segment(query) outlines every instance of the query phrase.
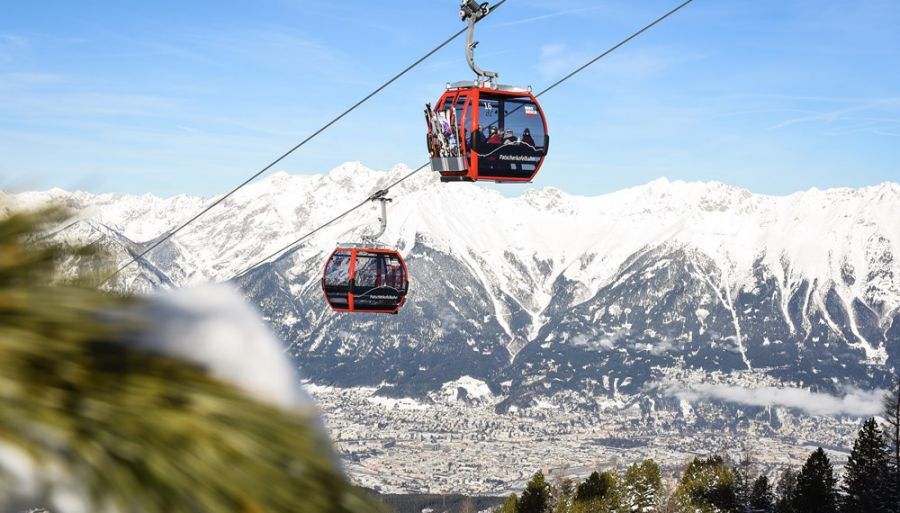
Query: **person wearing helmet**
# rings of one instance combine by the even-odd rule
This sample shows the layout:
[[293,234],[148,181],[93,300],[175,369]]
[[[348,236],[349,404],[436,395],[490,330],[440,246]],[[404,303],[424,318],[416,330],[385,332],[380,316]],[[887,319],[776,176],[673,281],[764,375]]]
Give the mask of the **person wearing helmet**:
[[525,128],[522,137],[521,142],[527,144],[533,148],[535,147],[535,142],[531,135],[530,130],[531,129]]

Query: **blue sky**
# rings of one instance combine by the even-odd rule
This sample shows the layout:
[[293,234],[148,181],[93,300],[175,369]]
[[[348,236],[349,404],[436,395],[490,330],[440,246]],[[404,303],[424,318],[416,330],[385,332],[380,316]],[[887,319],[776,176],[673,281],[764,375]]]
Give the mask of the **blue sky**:
[[[232,188],[460,27],[456,0],[408,0],[399,2],[266,0],[253,2],[50,0],[8,3],[0,20],[0,188],[13,191],[57,187],[102,192],[215,194]],[[763,193],[782,194],[813,187],[861,186],[900,179],[900,1],[893,0],[697,0],[678,14],[542,98],[553,142],[550,155],[535,182],[580,194],[600,194],[656,179],[719,180]],[[502,83],[531,84],[537,91],[678,3],[658,0],[510,0],[478,27],[478,63],[500,73]],[[320,173],[351,159],[381,170],[402,162],[414,167],[425,161],[423,104],[436,99],[447,81],[471,78],[459,39],[275,168],[293,173]],[[514,195],[528,186],[505,186],[503,190]]]

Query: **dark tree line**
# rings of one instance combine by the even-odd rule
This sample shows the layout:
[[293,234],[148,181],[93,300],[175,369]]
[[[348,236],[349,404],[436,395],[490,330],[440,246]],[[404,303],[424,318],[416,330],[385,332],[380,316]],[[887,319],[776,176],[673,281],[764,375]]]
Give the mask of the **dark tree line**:
[[705,458],[696,458],[683,469],[677,487],[667,491],[662,484],[660,469],[652,459],[632,465],[624,472],[594,472],[579,484],[568,480],[550,484],[542,473],[535,474],[520,496],[511,495],[498,513],[689,513],[900,513],[900,380],[884,398],[883,427],[873,418],[867,419],[859,430],[839,484],[830,458],[821,447],[812,452],[799,470],[786,469],[777,477],[775,486],[765,474],[753,474],[749,457],[733,465],[718,455]]

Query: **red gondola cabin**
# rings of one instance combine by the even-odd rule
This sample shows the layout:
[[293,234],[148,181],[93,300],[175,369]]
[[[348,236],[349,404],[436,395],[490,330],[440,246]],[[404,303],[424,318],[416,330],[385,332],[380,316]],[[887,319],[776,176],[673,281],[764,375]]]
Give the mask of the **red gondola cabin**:
[[405,263],[398,252],[387,248],[349,245],[335,249],[326,263],[322,283],[326,299],[333,310],[343,312],[385,313],[396,314],[405,302],[408,286],[408,275]]
[[549,137],[543,111],[529,89],[504,86],[495,86],[481,82],[463,82],[450,85],[432,109],[429,104],[426,111],[428,126],[428,144],[432,168],[440,173],[442,182],[485,180],[499,182],[530,182],[537,173],[548,151]]

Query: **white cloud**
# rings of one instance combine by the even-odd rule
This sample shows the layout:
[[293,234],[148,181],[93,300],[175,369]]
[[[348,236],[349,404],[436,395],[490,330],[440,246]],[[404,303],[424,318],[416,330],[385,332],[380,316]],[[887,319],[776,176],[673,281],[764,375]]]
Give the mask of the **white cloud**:
[[880,389],[866,390],[850,387],[843,390],[843,395],[834,395],[812,391],[802,388],[763,386],[753,388],[735,385],[706,383],[690,385],[672,382],[661,384],[660,388],[664,394],[691,402],[707,400],[719,400],[752,406],[793,408],[815,415],[848,415],[865,417],[877,415],[881,410],[881,400],[886,391]]
[[676,348],[674,341],[671,337],[666,336],[662,336],[659,341],[656,345],[648,345],[648,351],[652,354],[658,356]]
[[[689,63],[703,60],[707,57],[700,53],[683,49],[658,46],[646,46],[644,47],[624,47],[612,53],[590,68],[590,73],[595,73],[604,80],[625,81],[632,86],[644,81],[658,79],[671,71],[682,67]],[[556,79],[574,70],[599,54],[602,48],[573,48],[563,43],[548,43],[541,47],[537,69],[544,79]]]
[[0,64],[10,63],[14,61],[17,56],[29,47],[29,40],[23,36],[12,34],[0,34]]
[[597,351],[612,350],[619,346],[621,342],[625,341],[630,334],[630,330],[626,328],[620,328],[611,332],[599,334],[599,338],[596,333],[589,336],[581,334],[572,338],[571,345],[585,347],[591,350]]
[[[799,125],[822,125],[829,128],[824,134],[837,136],[858,133],[869,133],[879,135],[897,136],[897,128],[900,124],[900,117],[897,116],[900,105],[900,97],[875,97],[869,98],[849,97],[845,98],[835,97],[793,96],[774,96],[773,100],[783,100],[815,105],[814,109],[792,110],[784,109],[785,113],[799,113],[770,126],[769,130],[777,131]],[[827,105],[831,108],[821,108]]]
[[494,27],[504,27],[513,26],[530,23],[537,21],[542,21],[548,19],[576,14],[580,14],[591,11],[606,9],[606,6],[591,6],[589,7],[567,9],[521,19],[505,22],[495,24]]
[[0,73],[0,88],[27,87],[31,87],[59,83],[65,78],[61,75],[48,73],[20,71],[18,72],[10,72]]
[[585,60],[582,54],[571,51],[565,44],[551,43],[542,46],[537,67],[539,72],[544,79],[556,78],[576,68],[579,64]]

